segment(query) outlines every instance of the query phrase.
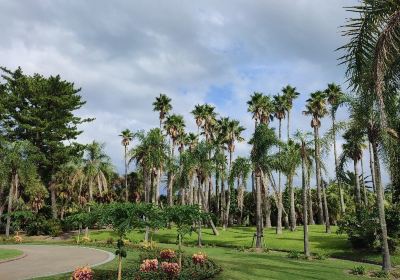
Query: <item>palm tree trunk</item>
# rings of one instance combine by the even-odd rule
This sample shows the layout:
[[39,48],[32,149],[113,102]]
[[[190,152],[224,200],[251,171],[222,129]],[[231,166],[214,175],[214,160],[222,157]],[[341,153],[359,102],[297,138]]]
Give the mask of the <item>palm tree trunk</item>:
[[330,220],[329,214],[329,210],[327,202],[326,189],[326,184],[323,184],[322,187],[323,196],[324,204],[325,223],[326,229],[326,233],[331,233]]
[[277,221],[276,230],[276,234],[282,234],[282,217],[283,207],[282,198],[282,194],[280,191],[276,194],[277,200],[276,204],[277,208]]
[[354,166],[355,184],[356,197],[356,201],[357,209],[361,209],[362,203],[360,187],[359,180],[358,165],[357,167],[358,162],[359,161],[355,159],[353,160]]
[[293,177],[294,176],[290,175],[288,177],[288,185],[290,192],[290,230],[293,231],[296,229],[296,219],[295,204],[295,200],[293,184]]
[[264,196],[265,214],[265,222],[264,226],[267,228],[271,228],[272,227],[271,220],[271,202],[269,192],[269,186],[267,183],[267,181],[265,177],[263,181],[262,179],[262,184],[264,188]]
[[374,157],[372,149],[372,145],[370,141],[368,146],[369,148],[369,160],[371,176],[372,186],[373,191],[375,194],[376,190],[375,174],[374,167]]
[[128,168],[127,159],[127,145],[124,145],[124,154],[125,170],[125,200],[127,203],[129,198],[128,189],[127,173]]
[[335,115],[333,112],[332,116],[332,120],[333,138],[334,151],[335,167],[335,171],[336,183],[338,184],[339,194],[340,204],[340,208],[342,213],[345,213],[345,205],[343,192],[342,187],[342,185],[338,177],[339,169],[339,165],[337,153],[336,133],[336,126]]
[[51,201],[52,215],[53,219],[57,219],[57,208],[56,191],[54,185],[52,184],[50,189],[51,195],[50,193],[51,197]]
[[221,176],[221,205],[220,210],[221,210],[220,214],[220,219],[223,225],[224,222],[225,212],[226,199],[225,196],[226,196],[225,189],[225,182],[223,176]]
[[[168,202],[169,206],[173,206],[173,175],[171,171],[169,171],[168,174],[168,183],[167,190]],[[173,160],[174,156],[175,145],[174,141],[171,141],[171,157]]]
[[308,221],[310,225],[314,225],[315,224],[314,217],[313,209],[312,192],[310,183],[311,181],[311,170],[307,170],[307,180],[308,198]]
[[287,141],[291,140],[290,139],[290,110],[288,110],[287,113]]
[[[225,230],[228,226],[229,222],[230,209],[231,197],[231,191],[233,187],[232,185],[233,183],[228,182],[231,180],[228,180],[227,200],[226,205],[226,213],[224,221],[224,228]],[[229,174],[230,174],[232,167],[232,153],[230,150],[229,155]]]
[[320,224],[325,223],[324,218],[323,211],[324,213],[323,207],[321,189],[321,178],[320,169],[321,171],[320,164],[320,156],[319,135],[319,130],[317,125],[315,125],[314,128],[314,132],[315,152],[315,158],[316,178],[317,191],[318,215],[318,224]]
[[362,182],[361,180],[363,191],[363,195],[365,208],[366,207],[368,206],[368,195],[365,183],[364,170],[363,158],[362,156],[360,160],[361,164],[361,174]]
[[263,232],[261,206],[262,203],[261,190],[260,174],[256,174],[256,186],[255,184],[256,190],[256,248],[262,248],[262,238]]
[[219,213],[220,211],[220,191],[219,182],[220,178],[218,169],[217,168],[215,175],[215,180],[216,196],[216,213]]
[[371,143],[373,151],[374,159],[374,167],[377,198],[377,204],[381,229],[381,236],[382,240],[381,241],[383,258],[382,269],[387,272],[391,269],[391,264],[389,248],[388,243],[387,228],[386,223],[384,203],[384,192],[381,181],[380,165],[378,155],[377,147],[377,143]]
[[16,173],[14,171],[13,173],[10,184],[10,189],[8,199],[7,215],[6,222],[6,237],[9,238],[11,222],[11,218],[13,203],[13,198],[14,194],[15,186],[14,187]]
[[303,155],[302,157],[302,190],[303,210],[303,232],[304,250],[304,254],[306,258],[309,258],[310,256],[309,242],[308,235],[308,219],[307,214],[308,211],[307,194],[306,177],[305,160]]

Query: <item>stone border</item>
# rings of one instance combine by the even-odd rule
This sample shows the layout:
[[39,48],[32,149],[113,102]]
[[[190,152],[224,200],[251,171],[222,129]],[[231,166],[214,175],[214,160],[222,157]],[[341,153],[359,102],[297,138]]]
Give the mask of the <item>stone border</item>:
[[22,254],[16,257],[11,258],[2,260],[0,260],[0,264],[1,264],[14,261],[21,259],[26,257],[27,255],[24,251],[20,250],[22,253]]

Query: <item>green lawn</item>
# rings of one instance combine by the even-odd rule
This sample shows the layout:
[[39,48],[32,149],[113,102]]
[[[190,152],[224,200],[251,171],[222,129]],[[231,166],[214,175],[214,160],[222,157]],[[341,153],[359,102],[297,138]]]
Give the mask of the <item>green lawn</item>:
[[19,250],[13,249],[0,249],[0,261],[4,261],[5,260],[14,258],[19,256],[23,254],[23,252]]
[[[332,227],[332,234],[325,234],[325,227],[320,225],[314,225],[309,227],[309,239],[312,253],[320,253],[329,255],[335,257],[346,258],[361,261],[370,261],[381,262],[381,255],[379,252],[367,252],[353,251],[346,235],[341,235],[336,233],[336,227]],[[237,248],[243,247],[247,248],[251,247],[253,235],[255,232],[255,227],[235,227],[225,230],[219,229],[220,235],[215,237],[210,229],[204,229],[202,234],[203,240],[203,245],[210,246]],[[273,250],[288,251],[294,250],[303,251],[303,234],[302,227],[298,227],[296,231],[293,232],[286,230],[280,235],[275,234],[275,229],[267,229],[264,233],[266,247]],[[174,244],[176,241],[176,231],[173,229],[162,229],[153,234],[153,240],[159,243]],[[110,237],[116,238],[114,234],[110,231],[92,231],[90,235],[92,240],[105,240]],[[128,239],[134,242],[140,242],[143,238],[143,233],[135,231],[128,235]],[[186,245],[197,245],[197,234],[193,233],[191,236],[187,236],[184,241]],[[392,261],[394,265],[400,265],[400,254],[392,255]]]

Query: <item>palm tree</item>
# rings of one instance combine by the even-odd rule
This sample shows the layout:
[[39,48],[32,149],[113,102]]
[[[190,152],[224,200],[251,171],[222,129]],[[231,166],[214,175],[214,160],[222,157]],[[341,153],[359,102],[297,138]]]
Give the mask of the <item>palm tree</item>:
[[[168,116],[164,124],[164,127],[167,133],[170,137],[172,141],[171,142],[171,146],[170,151],[171,159],[173,162],[174,158],[174,154],[176,142],[179,137],[184,134],[185,123],[184,122],[183,116],[174,114]],[[173,185],[174,175],[172,171],[173,170],[169,170],[168,175],[168,185],[167,189],[168,203],[171,207],[173,204]]]
[[[263,227],[262,224],[262,213],[261,209],[262,199],[261,194],[262,180],[265,182],[266,176],[270,178],[272,166],[271,165],[271,149],[278,144],[278,140],[273,129],[269,128],[268,125],[263,123],[258,125],[252,138],[249,143],[253,145],[251,152],[251,159],[255,173],[256,181],[255,185],[256,193],[256,248],[261,248],[262,246]],[[279,223],[279,217],[278,220]]]
[[298,130],[295,135],[296,140],[299,141],[300,147],[300,151],[302,171],[302,191],[303,213],[303,232],[304,254],[306,258],[310,258],[310,251],[308,233],[308,201],[307,197],[308,197],[307,191],[306,180],[306,168],[310,150],[310,146],[312,145],[312,140],[310,139],[312,135],[311,133],[305,133]]
[[358,166],[358,164],[362,157],[363,151],[365,147],[365,143],[364,134],[357,129],[357,127],[350,127],[343,136],[344,140],[347,142],[343,144],[343,151],[341,157],[341,169],[347,159],[353,159],[354,174],[356,179],[355,181],[356,201],[357,209],[361,209],[362,205],[362,202],[360,184]]
[[158,111],[159,113],[159,125],[160,129],[162,129],[162,125],[164,120],[165,119],[167,114],[172,110],[171,100],[168,96],[164,94],[160,94],[153,103],[153,111]]
[[129,197],[128,188],[127,174],[128,168],[127,153],[128,147],[133,138],[133,133],[128,129],[124,129],[119,136],[122,137],[121,144],[123,145],[124,149],[124,155],[125,179],[125,199],[127,202]]
[[290,137],[290,115],[293,105],[293,100],[297,98],[300,94],[301,93],[296,92],[296,87],[293,87],[289,85],[285,86],[287,87],[282,88],[283,97],[285,98],[286,107],[287,113],[287,138],[289,141]]
[[248,158],[239,157],[233,162],[229,177],[230,183],[232,185],[233,185],[236,178],[237,182],[237,203],[239,210],[240,214],[238,224],[241,225],[242,223],[243,214],[244,200],[244,193],[246,189],[246,182],[251,169],[251,164]]
[[88,181],[89,201],[92,202],[94,197],[94,186],[96,183],[98,192],[100,197],[104,195],[108,190],[108,184],[107,180],[106,175],[110,167],[112,167],[110,159],[108,155],[104,151],[104,144],[101,144],[95,141],[87,145],[85,151],[86,157],[85,155],[84,163],[85,175]]
[[320,150],[319,129],[321,125],[320,119],[327,115],[328,113],[326,106],[326,94],[321,91],[317,91],[313,93],[307,101],[306,110],[302,112],[306,115],[312,115],[311,126],[314,130],[315,159],[316,165],[315,163],[317,191],[318,205],[319,212],[318,210],[319,217],[318,222],[321,223],[325,222],[324,219],[324,211],[322,203],[321,184],[321,169],[320,156],[321,158]]
[[[235,150],[235,142],[241,142],[245,140],[241,135],[245,128],[240,125],[239,121],[235,120],[230,120],[229,118],[225,118],[224,125],[222,128],[223,131],[225,131],[225,142],[227,146],[227,149],[229,153],[229,173],[231,172],[232,166],[232,156]],[[223,225],[225,229],[228,225],[230,211],[231,197],[231,193],[233,185],[229,184],[228,189],[227,195],[226,210],[226,214]]]
[[[264,124],[268,125],[271,120],[273,120],[274,112],[274,106],[273,102],[270,97],[258,92],[253,92],[255,94],[251,95],[251,99],[247,102],[248,106],[248,111],[252,113],[253,118],[255,121],[255,130],[258,124]],[[265,183],[266,184],[262,184],[264,189],[264,195],[265,193],[264,201],[266,220],[265,226],[268,228],[271,227],[271,204],[269,194],[269,185]],[[252,175],[252,189],[254,194],[256,179],[254,169]]]
[[[287,103],[286,102],[286,98],[282,95],[277,95],[273,96],[274,112],[274,116],[278,119],[279,123],[278,133],[279,141],[282,141],[282,119],[286,118],[286,113],[288,109]],[[281,187],[281,179],[282,181],[281,174],[281,169],[278,169],[278,188],[280,191]],[[287,216],[285,211],[285,222],[286,226],[288,224],[287,220],[288,220]],[[280,151],[281,147],[279,145],[279,153]]]
[[392,82],[399,84],[398,76],[400,70],[398,61],[400,38],[400,3],[396,1],[364,0],[359,5],[349,8],[349,11],[356,13],[358,18],[350,18],[344,28],[343,35],[349,38],[349,42],[340,48],[346,52],[341,58],[342,62],[347,65],[347,75],[352,85],[358,90],[365,91],[366,87],[370,95],[375,94],[378,102],[382,131],[386,133],[388,128],[386,110],[385,112],[384,92],[388,84]]
[[325,91],[327,95],[327,100],[330,105],[330,113],[332,120],[333,142],[334,148],[335,170],[335,175],[339,190],[340,204],[341,210],[343,214],[345,211],[345,206],[343,193],[342,189],[341,184],[338,179],[338,165],[339,165],[337,153],[336,136],[336,113],[339,107],[344,101],[344,94],[342,91],[340,86],[334,83],[330,83]]
[[290,139],[287,143],[280,145],[282,146],[281,151],[279,154],[279,161],[281,164],[281,168],[280,168],[287,178],[287,187],[289,188],[290,198],[290,228],[293,232],[296,228],[296,219],[295,202],[293,182],[293,178],[295,175],[297,167],[301,164],[301,148],[300,144],[296,143]]
[[36,162],[36,156],[38,151],[27,141],[15,141],[11,143],[6,142],[2,144],[0,161],[8,182],[10,186],[8,196],[8,200],[6,224],[6,237],[8,238],[10,233],[11,219],[13,208],[13,204],[19,197],[20,190],[21,186],[32,185],[41,185],[41,184],[37,170],[35,166]]

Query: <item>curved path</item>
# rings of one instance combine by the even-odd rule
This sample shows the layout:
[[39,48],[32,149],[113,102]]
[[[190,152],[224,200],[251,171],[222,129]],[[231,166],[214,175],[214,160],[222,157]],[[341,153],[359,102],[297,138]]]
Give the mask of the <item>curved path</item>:
[[11,280],[28,279],[36,277],[48,276],[72,271],[78,266],[88,265],[93,267],[105,263],[114,259],[114,254],[109,252],[97,249],[73,246],[43,245],[0,245],[0,248],[8,248],[17,249],[23,251],[25,255],[25,257],[12,261],[3,263],[0,263],[0,280]]

